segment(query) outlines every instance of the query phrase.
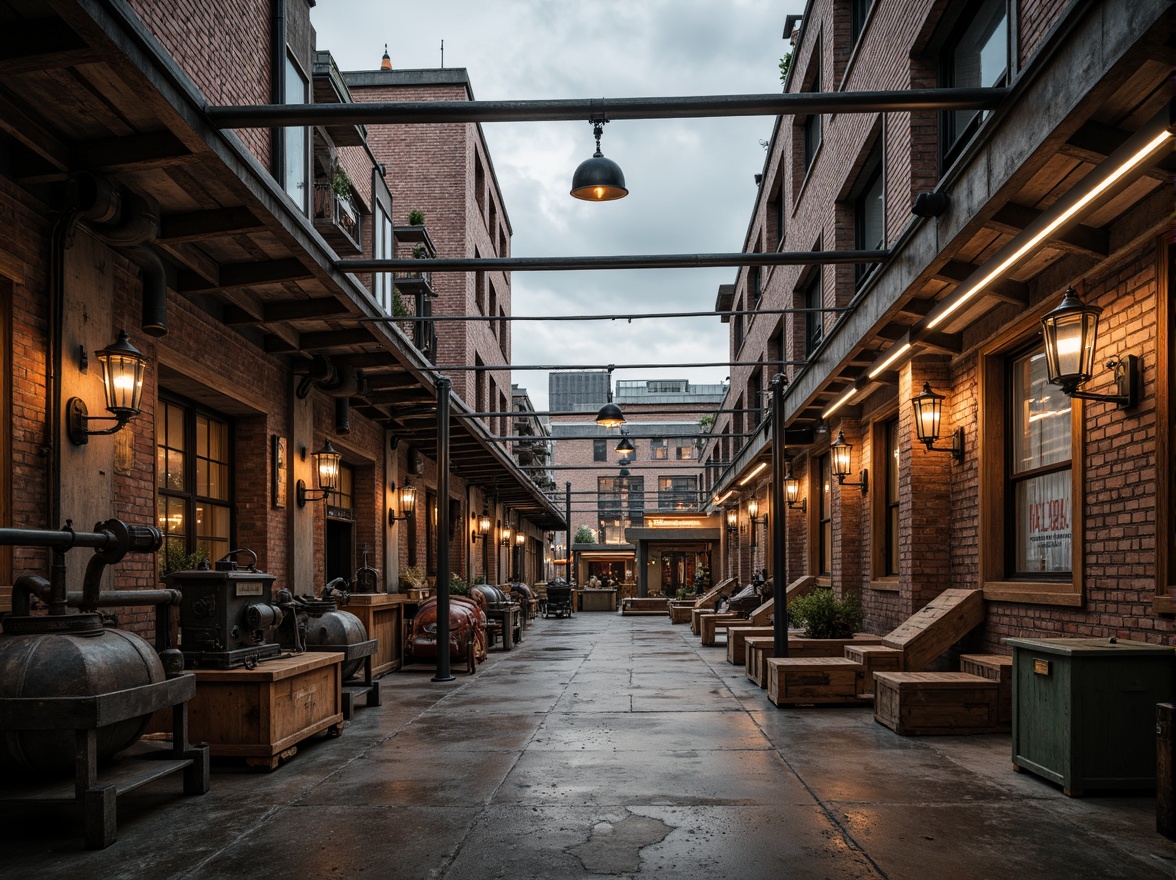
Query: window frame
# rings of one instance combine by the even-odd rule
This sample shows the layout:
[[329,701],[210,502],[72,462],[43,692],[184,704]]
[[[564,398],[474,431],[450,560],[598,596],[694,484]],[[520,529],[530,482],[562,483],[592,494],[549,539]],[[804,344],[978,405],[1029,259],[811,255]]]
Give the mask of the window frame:
[[[805,311],[805,360],[811,358],[819,348],[823,340],[823,312]],[[805,309],[823,308],[822,274],[819,268],[810,273],[802,283],[800,290]]]
[[1014,525],[1007,522],[1009,491],[1007,479],[1010,435],[1008,403],[1009,392],[1007,376],[1013,358],[1026,350],[1037,336],[1040,319],[1053,303],[1044,301],[1023,321],[991,341],[980,353],[979,394],[981,415],[976,468],[981,475],[999,475],[980,479],[978,496],[979,582],[986,600],[1080,607],[1085,597],[1083,548],[1085,531],[1083,491],[1086,481],[1084,400],[1071,399],[1071,536],[1071,577],[1019,578],[1009,576],[1007,548],[1014,537]]
[[[871,588],[881,590],[898,590],[901,565],[901,484],[903,472],[903,448],[902,423],[896,407],[880,414],[871,425],[871,466],[877,477],[877,491],[871,491]],[[892,475],[890,464],[897,460],[896,472]]]
[[[956,51],[967,30],[985,9],[987,3],[1000,4],[1004,9],[1005,61],[1004,71],[991,86],[1004,86],[1009,80],[1012,63],[1010,16],[1009,0],[982,0],[981,5],[960,16],[953,24],[939,52],[939,85],[943,88],[955,87],[954,61]],[[990,111],[976,109],[959,131],[954,113],[968,111],[941,111],[939,115],[939,149],[941,174],[957,160]]]
[[811,527],[815,539],[809,544],[812,548],[810,571],[820,578],[830,578],[832,569],[832,509],[833,505],[832,490],[831,453],[826,451],[812,459],[810,473],[809,498],[816,501],[808,506],[812,516]]
[[608,462],[608,438],[593,438],[593,462]]
[[[884,249],[886,240],[886,216],[885,163],[881,140],[871,152],[863,167],[853,196],[854,238],[855,249],[862,250]],[[878,192],[879,218],[881,241],[877,243],[870,243],[866,239],[870,205],[875,201],[872,195],[876,187]],[[855,289],[860,289],[877,268],[879,264],[871,263],[863,264],[859,263],[854,265],[855,279]]]
[[[281,161],[281,189],[303,215],[309,216],[311,204],[311,129],[306,126],[287,126],[282,128],[279,138]],[[285,62],[283,104],[297,103],[291,100],[291,74],[295,75],[303,87],[301,104],[309,103],[310,97],[311,79],[291,50],[287,47]],[[288,137],[301,132],[301,200],[290,191],[290,183],[293,166],[291,159],[291,144]]]

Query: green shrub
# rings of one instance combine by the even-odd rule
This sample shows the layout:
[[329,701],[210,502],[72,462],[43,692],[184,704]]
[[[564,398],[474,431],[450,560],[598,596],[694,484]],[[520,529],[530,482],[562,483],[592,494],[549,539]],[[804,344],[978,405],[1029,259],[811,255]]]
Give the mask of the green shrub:
[[425,222],[425,216],[423,212],[418,209],[411,209],[408,214],[408,222],[410,226],[423,226]]
[[789,625],[804,629],[807,638],[851,638],[862,626],[862,615],[859,598],[855,593],[838,600],[832,589],[822,588],[791,601],[788,606]]
[[449,591],[450,595],[465,596],[470,596],[470,585],[465,579],[455,574],[451,574]]

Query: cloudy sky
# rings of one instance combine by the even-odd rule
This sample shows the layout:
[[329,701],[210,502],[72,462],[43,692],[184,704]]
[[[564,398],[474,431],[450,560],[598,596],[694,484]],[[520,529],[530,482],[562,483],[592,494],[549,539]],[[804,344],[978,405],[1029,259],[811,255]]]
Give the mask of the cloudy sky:
[[[788,46],[781,38],[785,12],[803,10],[802,0],[792,10],[767,0],[433,0],[321,0],[311,13],[320,48],[329,49],[342,70],[377,69],[386,43],[396,69],[440,67],[444,39],[444,66],[467,68],[476,100],[506,100],[754,94],[780,91],[778,60]],[[601,150],[623,168],[630,196],[610,203],[583,203],[568,196],[572,172],[595,149],[589,122],[488,123],[483,126],[513,229],[512,252],[515,257],[740,252],[755,196],[754,174],[761,172],[773,120],[767,117],[729,119],[623,120],[606,125]],[[728,326],[713,317],[625,322],[525,322],[514,326],[512,361],[516,364],[677,364],[725,360]],[[513,315],[602,314],[713,309],[718,285],[734,281],[734,268],[513,274]],[[721,383],[731,371],[721,368],[616,371],[613,379],[684,378],[703,383]],[[528,389],[537,409],[547,409],[547,373],[515,370],[512,381]]]

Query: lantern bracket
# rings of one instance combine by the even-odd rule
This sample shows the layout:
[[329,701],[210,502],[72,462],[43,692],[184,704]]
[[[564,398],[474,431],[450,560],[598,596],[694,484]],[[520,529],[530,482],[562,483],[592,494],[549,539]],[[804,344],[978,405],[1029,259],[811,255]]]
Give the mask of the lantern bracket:
[[951,454],[956,463],[962,463],[964,456],[964,430],[961,426],[952,432],[952,443],[951,447],[939,447],[934,445],[936,441],[935,438],[922,440],[926,447],[927,451],[939,452],[943,452]]
[[[118,432],[129,422],[134,414],[129,414],[105,416],[90,416],[85,402],[79,397],[72,397],[66,403],[66,431],[71,442],[76,445],[86,445],[90,435],[110,435]],[[112,421],[116,423],[110,427],[103,429],[92,429],[87,427],[88,423],[96,421]]]
[[1131,409],[1138,405],[1140,394],[1140,376],[1139,357],[1135,355],[1123,355],[1106,362],[1105,367],[1113,372],[1118,394],[1102,394],[1063,387],[1062,391],[1072,398],[1116,403],[1120,409]]

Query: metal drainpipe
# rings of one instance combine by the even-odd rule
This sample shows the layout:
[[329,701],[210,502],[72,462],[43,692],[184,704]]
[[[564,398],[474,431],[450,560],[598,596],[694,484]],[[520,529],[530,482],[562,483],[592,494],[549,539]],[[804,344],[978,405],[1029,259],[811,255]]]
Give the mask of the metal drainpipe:
[[[285,102],[286,10],[285,0],[271,0],[270,66],[271,82],[270,96],[271,104],[281,104]],[[281,129],[277,127],[270,127],[270,168],[275,180],[282,181],[284,177],[284,155],[279,143]]]

